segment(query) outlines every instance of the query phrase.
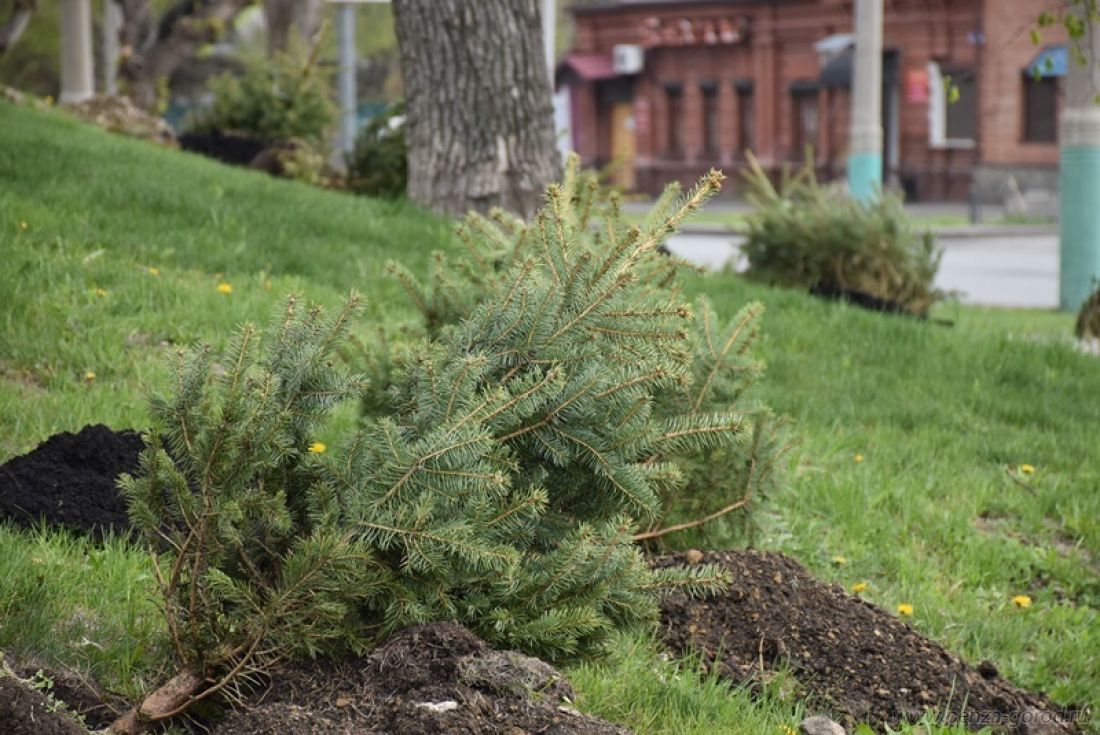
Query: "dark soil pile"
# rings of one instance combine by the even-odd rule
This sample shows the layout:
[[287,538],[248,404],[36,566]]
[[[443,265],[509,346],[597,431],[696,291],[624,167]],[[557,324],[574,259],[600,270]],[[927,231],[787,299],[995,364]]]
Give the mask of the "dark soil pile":
[[[82,718],[88,729],[97,730],[105,728],[131,706],[123,697],[107,693],[93,681],[75,671],[62,667],[49,665],[33,660],[17,660],[8,662],[8,669],[18,678],[28,681],[36,680],[41,682],[41,692],[56,702],[63,703],[68,710]],[[0,733],[9,733],[4,719],[0,715]]]
[[9,676],[0,675],[0,731],[6,735],[85,735],[88,731],[66,715],[54,711],[54,704],[42,693]]
[[[675,595],[662,605],[662,624],[665,641],[678,656],[695,650],[724,676],[736,682],[757,681],[787,664],[813,705],[828,710],[849,727],[864,721],[879,727],[919,719],[927,709],[936,712],[939,721],[962,722],[970,729],[996,725],[1019,735],[1054,735],[1080,732],[1074,723],[1078,712],[1053,704],[1047,697],[1021,690],[1000,677],[993,663],[983,662],[975,668],[879,608],[834,586],[815,581],[800,565],[782,554],[747,551],[704,553],[702,561],[728,568],[734,580],[729,592],[698,601]],[[657,568],[688,563],[684,554],[657,559]]]
[[520,735],[524,733],[594,735],[630,735],[626,729],[579,713],[568,706],[573,691],[565,678],[548,664],[520,653],[496,651],[454,622],[411,627],[394,635],[366,657],[341,662],[321,661],[293,665],[274,672],[268,689],[213,728],[213,735],[294,735],[362,733],[404,735]]
[[182,149],[209,157],[231,165],[247,166],[268,146],[267,142],[246,135],[218,130],[206,133],[190,132],[179,135],[179,143]]
[[137,470],[139,455],[144,446],[141,436],[132,431],[115,432],[105,425],[85,426],[77,435],[66,432],[52,436],[30,453],[12,459],[0,467],[0,520],[7,518],[19,526],[29,527],[44,521],[50,527],[65,527],[100,539],[109,532],[125,534],[130,531],[125,502],[115,485],[118,475]]

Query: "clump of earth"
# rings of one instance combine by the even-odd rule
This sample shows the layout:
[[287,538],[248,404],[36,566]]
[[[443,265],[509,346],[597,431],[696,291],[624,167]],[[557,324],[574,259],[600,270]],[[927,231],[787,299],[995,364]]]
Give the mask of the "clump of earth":
[[501,735],[532,733],[591,735],[629,735],[628,729],[580,713],[570,705],[574,695],[568,680],[549,664],[513,651],[497,651],[455,622],[413,626],[395,634],[366,657],[340,661],[317,661],[289,666],[273,673],[270,688],[216,726],[212,735],[322,735],[366,732],[423,735],[439,733]]
[[[512,651],[497,651],[456,623],[445,622],[413,626],[395,634],[368,655],[339,661],[318,660],[285,665],[270,672],[260,688],[225,715],[191,720],[195,731],[218,735],[350,735],[362,732],[377,735],[523,735],[530,732],[551,735],[630,735],[629,729],[581,713],[571,706],[574,695],[568,680],[546,662]],[[15,676],[0,676],[0,733],[7,735],[85,735],[88,731],[74,719],[81,716],[90,728],[105,727],[113,720],[112,710],[97,702],[92,684],[76,685],[62,672],[22,665]],[[47,692],[28,685],[28,681],[51,682]],[[112,701],[113,711],[125,711],[121,703]]]
[[675,595],[662,603],[663,641],[677,654],[698,653],[706,664],[734,682],[762,681],[786,666],[804,691],[813,708],[833,713],[849,728],[862,721],[880,728],[918,720],[930,711],[938,722],[960,723],[973,730],[995,725],[1012,733],[1054,735],[1079,732],[1080,710],[1055,704],[1048,697],[1020,689],[1001,677],[994,662],[984,661],[974,667],[886,611],[839,588],[815,580],[801,565],[783,554],[753,550],[744,550],[661,557],[653,563],[657,568],[694,562],[712,563],[728,570],[734,582],[728,591],[699,600]]
[[32,527],[42,523],[51,528],[64,528],[99,539],[110,533],[129,534],[130,527],[125,500],[118,491],[117,480],[120,474],[136,472],[144,443],[139,434],[130,430],[114,431],[103,424],[86,426],[76,434],[65,432],[52,436],[32,451],[0,465],[0,520],[7,518],[17,526]]
[[[1066,735],[1079,732],[1080,710],[1057,705],[1043,695],[1022,690],[1001,677],[993,661],[971,665],[885,611],[838,588],[817,581],[795,561],[779,553],[745,550],[670,555],[652,560],[656,567],[704,562],[724,566],[734,578],[730,590],[701,599],[673,596],[663,602],[661,631],[666,646],[677,656],[694,655],[734,683],[765,681],[782,668],[791,671],[810,710],[831,714],[849,727],[864,721],[879,729],[915,721],[931,711],[938,721],[960,723],[975,731],[987,726],[1018,735]],[[204,727],[222,735],[370,732],[387,733],[626,733],[625,728],[578,714],[569,704],[573,693],[564,677],[547,664],[514,652],[497,652],[455,623],[439,623],[401,631],[367,656],[348,660],[296,663],[273,672],[267,686],[220,722],[206,722]],[[120,473],[136,471],[143,440],[133,431],[116,432],[102,425],[53,436],[33,451],[0,466],[0,519],[22,526],[49,525],[95,536],[130,533],[125,504],[114,483]],[[111,701],[110,713],[125,709],[114,699],[76,689],[53,693],[87,718],[107,716],[89,703]],[[42,712],[33,690],[30,695],[8,692],[12,705],[0,710],[0,732],[40,732],[3,719],[16,708],[25,714]]]

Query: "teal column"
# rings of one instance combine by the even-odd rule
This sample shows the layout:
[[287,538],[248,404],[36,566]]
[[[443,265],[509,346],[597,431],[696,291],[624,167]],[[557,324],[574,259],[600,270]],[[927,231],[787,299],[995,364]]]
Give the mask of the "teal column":
[[883,0],[855,0],[855,62],[853,67],[851,120],[847,166],[849,190],[852,196],[862,202],[868,202],[877,197],[881,186],[883,165],[882,152],[883,143],[881,90],[882,80]]
[[883,162],[882,152],[866,152],[858,153],[854,152],[849,154],[847,161],[848,181],[850,192],[853,197],[862,202],[868,202],[878,195],[881,186]]
[[1060,305],[1062,310],[1077,311],[1090,294],[1099,286],[1100,276],[1100,145],[1063,146],[1060,158],[1060,227],[1061,231],[1060,264]]
[[[1100,86],[1100,59],[1086,47],[1087,63],[1079,64],[1070,53],[1065,84],[1065,105],[1060,125],[1060,306],[1062,310],[1077,311],[1097,285],[1100,274],[1100,106],[1096,99],[1096,91]],[[1089,26],[1082,44],[1098,36],[1100,26],[1083,8],[1076,8],[1083,22]]]

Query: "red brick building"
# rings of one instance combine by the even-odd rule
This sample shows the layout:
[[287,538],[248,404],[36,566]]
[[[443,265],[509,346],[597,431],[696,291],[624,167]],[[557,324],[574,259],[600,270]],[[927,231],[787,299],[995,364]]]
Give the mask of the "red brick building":
[[[853,32],[853,0],[613,0],[574,6],[575,44],[558,67],[558,87],[569,91],[572,144],[587,164],[599,166],[620,160],[619,181],[630,188],[653,193],[673,178],[689,183],[711,166],[735,170],[749,148],[770,171],[803,160],[806,145],[812,145],[820,173],[827,177],[844,175],[849,123]],[[915,200],[965,199],[973,189],[995,197],[1011,175],[1020,186],[1055,187],[1058,155],[1056,133],[1065,50],[1052,30],[1036,47],[1029,30],[1049,0],[885,0],[883,79],[884,176]]]

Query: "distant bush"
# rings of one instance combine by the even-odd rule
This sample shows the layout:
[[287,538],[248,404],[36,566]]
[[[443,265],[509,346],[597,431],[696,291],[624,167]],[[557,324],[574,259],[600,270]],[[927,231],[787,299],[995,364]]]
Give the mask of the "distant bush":
[[743,250],[749,262],[748,276],[774,284],[807,288],[826,295],[845,295],[861,302],[887,306],[922,317],[943,294],[932,286],[942,255],[930,232],[919,233],[912,228],[900,197],[885,191],[871,203],[860,203],[838,188],[819,185],[811,161],[793,175],[786,174],[777,190],[754,158],[749,158],[749,168],[743,172],[749,201],[756,207],[746,219],[748,238]]
[[1100,339],[1100,285],[1083,304],[1079,311],[1075,326],[1075,333],[1078,339]]
[[316,48],[309,55],[299,48],[270,58],[250,59],[242,75],[223,74],[209,82],[215,98],[212,106],[194,116],[187,127],[189,133],[233,132],[243,134],[268,142],[298,138],[315,145],[321,145],[336,116],[329,81],[318,71]]
[[399,103],[389,107],[384,113],[372,119],[361,130],[356,139],[354,148],[347,161],[348,175],[348,187],[357,193],[388,198],[399,198],[404,196],[407,188],[407,145],[404,124],[405,104]]

